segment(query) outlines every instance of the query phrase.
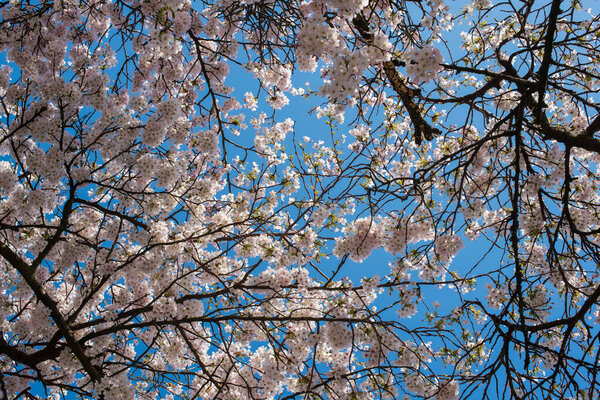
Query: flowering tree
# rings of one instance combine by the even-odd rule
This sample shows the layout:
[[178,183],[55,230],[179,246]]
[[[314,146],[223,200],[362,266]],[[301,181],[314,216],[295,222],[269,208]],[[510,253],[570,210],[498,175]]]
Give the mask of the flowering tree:
[[[595,399],[599,397],[600,295],[600,118],[595,93],[600,87],[600,18],[577,0],[479,0],[451,9],[441,0],[222,0],[218,1],[154,0],[0,1],[0,125],[0,398],[103,399],[200,399],[547,398]],[[313,108],[312,135],[285,113],[306,103]],[[310,85],[293,86],[297,75]],[[365,270],[363,279],[347,278]]]

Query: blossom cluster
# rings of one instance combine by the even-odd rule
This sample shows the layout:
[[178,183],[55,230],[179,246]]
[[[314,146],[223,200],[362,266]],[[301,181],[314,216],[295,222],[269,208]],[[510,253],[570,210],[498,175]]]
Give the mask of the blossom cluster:
[[413,47],[409,48],[402,56],[406,64],[406,71],[409,77],[414,81],[418,83],[427,83],[436,78],[443,68],[442,65],[444,60],[440,50],[430,45],[426,45],[421,48]]

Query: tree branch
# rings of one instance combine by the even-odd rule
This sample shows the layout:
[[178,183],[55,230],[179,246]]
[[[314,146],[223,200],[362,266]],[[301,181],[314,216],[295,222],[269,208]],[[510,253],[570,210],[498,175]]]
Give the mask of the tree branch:
[[558,16],[560,12],[560,6],[561,0],[553,0],[548,20],[548,27],[545,39],[543,59],[538,72],[538,103],[535,112],[535,119],[539,120],[542,114],[542,110],[544,105],[544,101],[545,93],[548,77],[549,68],[552,61],[552,51]]
[[[431,126],[424,118],[419,107],[414,101],[414,97],[416,97],[416,91],[410,88],[397,72],[394,61],[387,61],[383,63],[383,69],[392,87],[396,92],[400,98],[404,106],[407,110],[415,131],[414,141],[417,145],[421,145],[423,137],[427,140],[433,140],[434,137],[441,134],[440,130]],[[357,14],[353,20],[354,26],[360,34],[367,42],[371,43],[373,39],[373,35],[369,31],[369,24],[363,14]]]
[[7,246],[0,242],[0,255],[14,267],[20,274],[34,293],[37,299],[43,303],[50,311],[51,316],[74,354],[81,363],[84,369],[93,381],[99,381],[103,375],[91,364],[90,358],[86,356],[83,348],[80,343],[76,340],[73,333],[58,309],[57,302],[50,297],[39,282],[35,279],[32,268]]

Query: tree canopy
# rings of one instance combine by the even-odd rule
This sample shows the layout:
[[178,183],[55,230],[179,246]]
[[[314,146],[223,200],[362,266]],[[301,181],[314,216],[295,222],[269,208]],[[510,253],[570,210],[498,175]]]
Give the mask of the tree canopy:
[[593,1],[565,0],[312,0],[1,0],[0,11],[0,398],[21,399],[484,399],[599,398],[600,248],[600,13]]

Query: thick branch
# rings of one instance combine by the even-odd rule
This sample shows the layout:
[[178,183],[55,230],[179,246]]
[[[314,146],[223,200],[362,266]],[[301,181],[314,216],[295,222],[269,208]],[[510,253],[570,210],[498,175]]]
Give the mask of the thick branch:
[[[585,134],[575,136],[563,129],[553,126],[548,119],[546,115],[542,110],[537,122],[541,128],[541,132],[544,139],[548,139],[555,140],[568,146],[579,148],[600,154],[600,140]],[[539,103],[533,97],[527,85],[517,83],[517,87],[528,109],[534,112],[538,109]],[[515,77],[519,77],[517,72],[513,66],[506,60],[500,60],[501,65],[506,68],[506,73]],[[594,121],[587,130],[596,129],[592,125],[598,124]]]
[[[512,205],[511,216],[512,224],[510,230],[510,234],[511,250],[515,263],[516,292],[520,323],[522,328],[525,328],[525,302],[523,296],[523,282],[524,278],[519,252],[519,202],[521,195],[520,189],[521,175],[521,165],[520,167],[522,139],[521,135],[524,107],[523,101],[519,105],[514,128],[515,150],[514,173],[511,200],[511,207]],[[529,340],[527,331],[523,330],[525,345],[525,369],[529,369]]]
[[403,79],[399,75],[393,62],[389,61],[383,63],[383,69],[393,88],[399,96],[408,112],[415,130],[415,143],[420,144],[424,136],[426,140],[433,140],[433,138],[441,133],[439,129],[433,128],[423,117],[417,105],[414,101],[415,91],[407,86]]
[[4,338],[2,333],[0,331],[0,354],[5,354],[11,359],[17,362],[28,366],[31,368],[35,369],[38,364],[44,361],[55,358],[59,356],[62,348],[58,347],[48,346],[31,354],[25,352],[8,344]]
[[[414,139],[417,144],[421,144],[423,137],[427,140],[432,140],[441,133],[439,129],[433,128],[424,118],[419,107],[414,101],[416,95],[416,91],[410,88],[397,72],[396,67],[393,61],[387,61],[383,63],[383,69],[392,87],[396,92],[400,98],[404,106],[407,110],[415,130],[415,135]],[[371,43],[373,39],[373,35],[369,31],[369,27],[368,22],[362,14],[357,14],[353,20],[354,26],[360,34],[367,42]]]
[[32,290],[39,301],[50,310],[50,314],[67,343],[92,380],[99,381],[102,375],[91,363],[90,359],[86,356],[83,348],[80,343],[76,340],[72,331],[58,309],[57,304],[47,293],[39,282],[35,278],[30,266],[21,259],[18,255],[5,245],[0,243],[0,255],[16,269],[25,280],[28,285]]
[[545,38],[544,53],[541,65],[538,74],[538,103],[535,115],[536,119],[539,119],[541,115],[544,102],[545,93],[548,77],[549,68],[552,61],[552,49],[554,41],[554,36],[556,31],[557,19],[560,12],[560,6],[561,0],[553,0],[548,20],[548,29]]
[[540,124],[545,138],[555,140],[569,146],[580,148],[600,154],[600,141],[592,136],[582,135],[573,136],[568,132],[559,128],[552,126],[543,112],[540,119]]
[[5,354],[11,359],[19,363],[29,366],[31,368],[36,368],[36,363],[32,361],[29,354],[11,346],[6,342],[4,338],[2,333],[0,331],[0,354]]

